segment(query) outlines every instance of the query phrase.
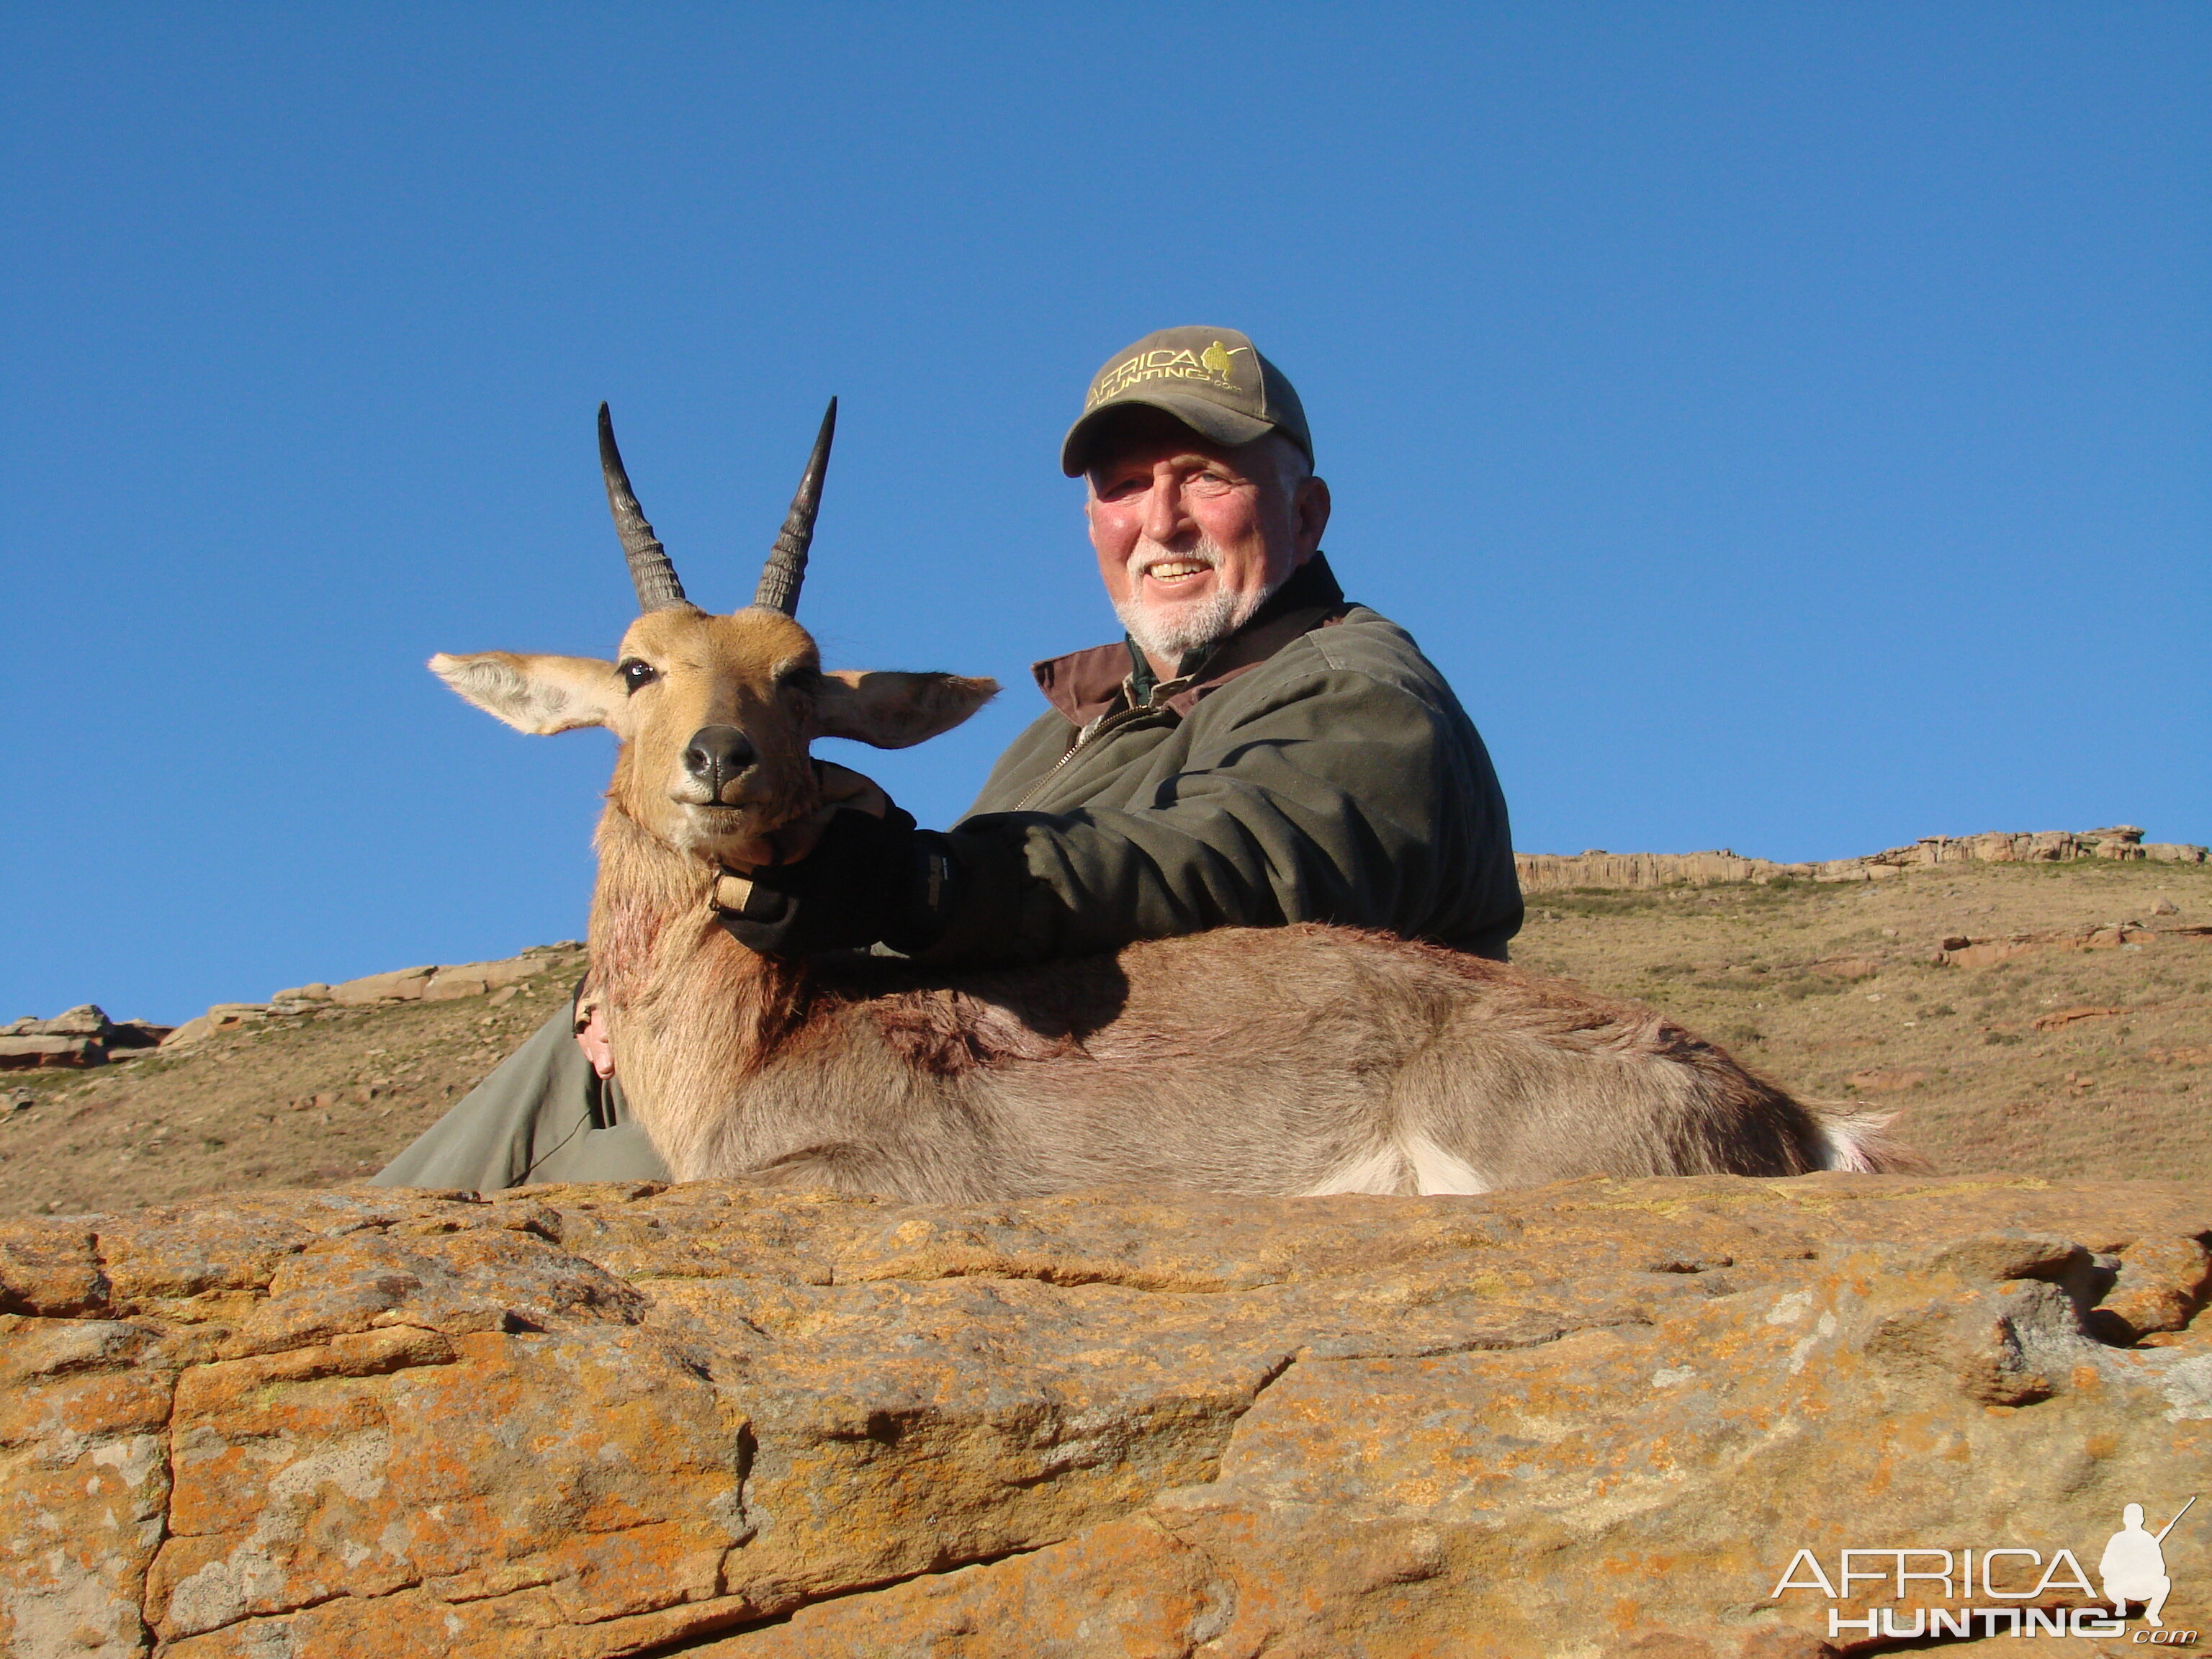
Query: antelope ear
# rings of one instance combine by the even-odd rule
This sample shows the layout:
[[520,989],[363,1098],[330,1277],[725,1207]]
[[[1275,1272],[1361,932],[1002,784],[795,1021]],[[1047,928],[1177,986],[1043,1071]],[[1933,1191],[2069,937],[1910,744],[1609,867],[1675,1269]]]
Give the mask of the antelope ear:
[[540,735],[596,726],[616,726],[627,696],[614,663],[588,658],[491,652],[463,656],[438,653],[427,665],[461,697],[520,732]]
[[823,675],[816,696],[817,734],[845,738],[886,749],[908,747],[961,724],[998,692],[998,683],[989,678],[968,678],[945,673],[838,671]]

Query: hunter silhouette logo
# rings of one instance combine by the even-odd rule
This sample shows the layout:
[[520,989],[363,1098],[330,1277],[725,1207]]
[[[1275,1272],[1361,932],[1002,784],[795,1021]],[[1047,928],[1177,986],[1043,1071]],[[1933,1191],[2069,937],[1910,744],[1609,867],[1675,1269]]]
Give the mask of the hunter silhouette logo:
[[2131,1503],[2124,1506],[2122,1530],[2112,1535],[2100,1559],[2099,1571],[2106,1599],[2112,1602],[2114,1618],[2125,1618],[2128,1603],[2140,1601],[2146,1604],[2144,1617],[2148,1626],[2162,1627],[2161,1610],[2172,1586],[2166,1569],[2161,1547],[2166,1537],[2197,1500],[2194,1495],[2154,1536],[2144,1529],[2142,1505]]
[[1200,365],[1226,384],[1232,380],[1233,355],[1249,349],[1242,347],[1226,350],[1222,342],[1217,339],[1211,343],[1200,357]]
[[[2197,1500],[2192,1495],[2155,1534],[2145,1527],[2143,1505],[2130,1502],[2097,1561],[2098,1585],[2093,1585],[2080,1558],[2063,1547],[2051,1553],[2022,1547],[1841,1549],[1832,1577],[1811,1549],[1797,1549],[1770,1595],[1786,1607],[1789,1591],[1814,1590],[1828,1598],[1826,1636],[1855,1635],[1877,1640],[1952,1638],[2113,1637],[2123,1634],[2130,1606],[2142,1606],[2144,1626],[2130,1638],[2133,1644],[2193,1646],[2197,1632],[2167,1628],[2160,1616],[2173,1583],[2163,1555],[2163,1542]],[[1911,1610],[1863,1605],[1856,1613],[1837,1603],[1917,1601]]]

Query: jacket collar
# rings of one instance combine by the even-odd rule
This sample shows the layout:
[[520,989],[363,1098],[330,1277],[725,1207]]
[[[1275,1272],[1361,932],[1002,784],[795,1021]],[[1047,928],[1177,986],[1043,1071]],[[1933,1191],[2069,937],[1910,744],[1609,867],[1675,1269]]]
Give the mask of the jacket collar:
[[1131,641],[1103,645],[1034,664],[1031,672],[1048,702],[1079,728],[1121,708],[1140,706],[1168,707],[1186,718],[1197,701],[1227,681],[1259,665],[1286,645],[1316,628],[1340,623],[1350,608],[1323,555],[1318,551],[1267,601],[1245,625],[1177,678],[1152,685],[1148,665]]

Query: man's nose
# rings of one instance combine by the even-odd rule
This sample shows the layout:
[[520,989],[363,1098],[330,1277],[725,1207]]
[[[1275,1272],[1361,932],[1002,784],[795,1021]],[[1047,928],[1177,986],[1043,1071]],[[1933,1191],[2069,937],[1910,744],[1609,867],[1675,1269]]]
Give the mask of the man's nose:
[[708,786],[712,797],[718,799],[724,787],[750,769],[758,758],[753,744],[743,732],[729,725],[711,725],[696,730],[687,744],[682,757],[686,773]]
[[1181,478],[1170,476],[1157,478],[1146,497],[1142,532],[1146,538],[1158,544],[1168,545],[1183,533],[1189,523],[1184,507]]

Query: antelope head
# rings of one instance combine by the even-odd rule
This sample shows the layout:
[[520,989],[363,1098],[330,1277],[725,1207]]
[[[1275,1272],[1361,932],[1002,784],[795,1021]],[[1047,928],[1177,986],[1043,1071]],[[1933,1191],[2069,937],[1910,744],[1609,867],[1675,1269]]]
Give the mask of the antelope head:
[[710,614],[690,602],[630,486],[604,404],[599,410],[599,446],[607,495],[641,607],[612,659],[499,652],[434,656],[428,665],[462,697],[519,730],[537,735],[603,726],[621,743],[610,796],[614,807],[670,849],[714,866],[768,862],[767,837],[820,804],[809,747],[817,737],[836,735],[886,749],[910,746],[963,721],[998,690],[994,681],[939,673],[822,671],[815,642],[794,617],[835,426],[833,398],[751,604],[727,615]]

